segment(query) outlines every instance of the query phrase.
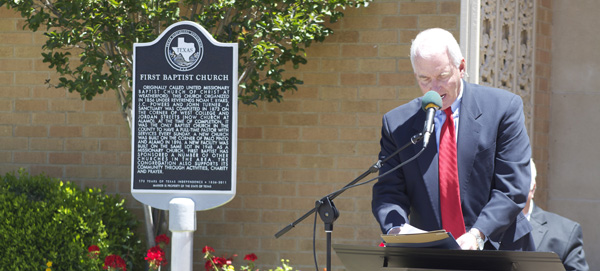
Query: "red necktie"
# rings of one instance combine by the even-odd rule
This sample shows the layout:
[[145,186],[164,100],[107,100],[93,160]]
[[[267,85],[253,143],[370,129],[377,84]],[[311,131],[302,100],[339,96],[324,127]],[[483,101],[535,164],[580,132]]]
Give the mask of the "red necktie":
[[440,199],[442,222],[443,228],[448,232],[452,233],[453,237],[457,238],[465,233],[465,228],[460,200],[460,190],[458,177],[456,139],[454,124],[451,107],[445,110],[446,116],[446,120],[442,127],[441,132],[439,150],[439,177]]

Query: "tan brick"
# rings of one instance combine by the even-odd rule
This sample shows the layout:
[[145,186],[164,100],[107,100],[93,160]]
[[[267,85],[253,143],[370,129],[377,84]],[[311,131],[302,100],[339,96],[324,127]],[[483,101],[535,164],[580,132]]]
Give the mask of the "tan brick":
[[301,103],[300,101],[287,101],[284,103],[275,103],[277,102],[270,103],[265,106],[267,111],[276,112],[296,112],[300,111],[300,107]]
[[48,102],[45,100],[18,100],[16,101],[15,102],[15,111],[47,111],[48,109]]
[[94,165],[116,165],[117,163],[117,154],[113,152],[86,152],[83,157],[84,161],[85,164]]
[[259,139],[263,138],[263,128],[257,127],[238,127],[238,138],[241,139]]
[[381,30],[377,31],[370,31],[362,34],[360,40],[360,42],[367,43],[374,43],[379,44],[384,43],[397,43],[399,39],[398,38],[398,32],[395,30]]
[[460,14],[460,2],[458,1],[454,1],[456,2],[441,2],[440,5],[440,14],[451,14],[453,15]]
[[379,46],[377,45],[372,45],[352,44],[344,44],[346,45],[342,45],[342,57],[349,58],[361,58],[376,57],[378,54],[379,50]]
[[316,178],[316,173],[314,170],[308,169],[283,169],[281,173],[282,176],[281,179],[286,182],[291,182],[295,183],[302,182],[312,182],[317,179]]
[[369,15],[390,15],[397,14],[398,10],[398,3],[396,2],[374,2],[370,4],[369,5],[369,6],[361,10],[362,14]]
[[334,157],[314,156],[301,156],[300,159],[300,167],[303,168],[333,168],[335,163],[335,159]]
[[400,14],[413,14],[417,15],[424,14],[435,14],[437,10],[437,6],[436,2],[403,2],[405,3],[400,3]]
[[14,155],[14,162],[17,163],[36,164],[40,164],[48,162],[46,158],[47,156],[45,152],[15,152]]
[[331,39],[328,38],[327,42],[349,43],[354,43],[358,42],[359,38],[359,31],[355,31],[349,30],[351,31],[345,30],[335,30],[334,35],[330,36]]
[[298,166],[299,164],[298,160],[299,160],[297,156],[281,155],[264,155],[262,159],[263,161],[263,167],[268,168],[294,168]]
[[307,113],[292,113],[290,114],[285,114],[282,118],[282,124],[288,126],[311,126],[317,125],[318,121],[318,116],[317,114]]
[[76,138],[78,139],[66,139],[65,142],[65,151],[97,151],[99,147],[99,144],[97,139],[82,139]]
[[80,153],[68,153],[61,152],[57,153],[49,153],[48,155],[48,159],[50,164],[81,164],[82,162],[82,154]]
[[32,124],[37,125],[44,125],[49,124],[53,125],[60,124],[65,124],[66,115],[63,113],[35,113],[33,114],[32,115]]
[[[376,155],[379,153],[380,149],[380,145],[378,140],[376,140],[372,142],[361,142],[356,144],[356,154],[359,155]],[[378,127],[379,128],[380,124]]]
[[283,150],[281,151],[285,154],[295,154],[293,155],[302,154],[314,154],[318,153],[319,147],[317,143],[311,142],[300,142],[296,141],[294,142],[283,142],[282,145]]
[[[377,112],[378,106],[377,102],[375,101],[342,101],[341,104],[341,112],[351,112],[366,113],[370,113]],[[360,115],[356,116],[360,118]]]
[[380,132],[378,129],[368,128],[339,128],[341,129],[340,134],[340,140],[353,140],[357,141],[368,140],[378,140],[380,136],[379,133]]
[[33,88],[32,86],[33,92],[32,98],[48,98],[52,99],[61,98],[61,99],[66,97],[66,90],[62,88],[58,88],[43,86],[34,86]]
[[419,28],[424,29],[432,28],[434,27],[438,27],[450,30],[455,29],[459,26],[459,19],[455,16],[419,16]]
[[257,210],[225,210],[225,217],[226,221],[233,222],[259,222],[260,220],[260,216]]
[[50,137],[81,137],[82,135],[82,127],[74,126],[53,126],[51,127],[50,128]]
[[393,59],[366,59],[360,61],[360,71],[363,72],[394,72],[397,70],[396,65],[396,61]]
[[320,152],[321,154],[330,155],[339,155],[343,154],[350,155],[354,154],[356,151],[356,143],[352,142],[326,142],[328,143],[324,143],[320,144]]
[[397,92],[395,88],[393,87],[361,87],[359,91],[359,95],[360,99],[366,99],[364,100],[375,99],[395,99],[397,96]]
[[18,46],[14,47],[14,56],[17,58],[41,58],[41,54],[42,50],[39,46]]
[[29,124],[31,119],[30,114],[26,113],[6,113],[2,112],[4,113],[0,113],[0,123],[5,124]]
[[310,47],[310,48],[306,50],[307,57],[311,58],[318,57],[338,57],[340,54],[340,45],[334,44],[315,44]]
[[382,20],[382,28],[385,29],[389,28],[390,29],[413,29],[417,27],[418,20],[418,16],[390,16],[388,17],[384,17]]
[[333,59],[331,60],[325,59],[321,61],[321,71],[326,72],[339,72],[343,71],[348,72],[357,71],[358,64],[357,60],[353,59]]
[[117,138],[119,135],[119,128],[114,126],[87,126],[89,127],[84,127],[84,135],[85,137],[94,138]]
[[83,109],[83,101],[76,99],[63,99],[59,100],[52,100],[50,103],[50,108],[52,111],[67,112],[81,112]]
[[18,32],[14,32],[6,33],[0,32],[0,41],[3,41],[3,43],[8,45],[10,44],[14,45],[18,45],[31,44],[33,40],[33,36],[31,32],[24,32],[20,33]]
[[277,210],[265,210],[262,215],[263,221],[267,222],[283,223],[281,224],[288,222],[293,221],[297,219],[297,215],[293,212]]
[[385,44],[379,46],[380,50],[379,53],[381,58],[382,57],[400,57],[409,58],[410,56],[410,44]]
[[314,197],[323,196],[324,192],[329,193],[329,192],[333,192],[334,187],[333,189],[332,185],[324,184],[299,184],[298,187],[298,195],[304,197]]
[[128,139],[103,139],[105,140],[100,140],[100,150],[103,151],[130,151],[131,149],[131,141]]
[[65,169],[65,174],[73,178],[80,179],[91,179],[98,178],[99,176],[99,167],[97,166],[66,166]]
[[11,72],[0,72],[0,85],[12,85],[14,84],[13,77],[14,79],[14,74]]
[[374,160],[375,156],[370,156],[372,157],[366,156],[368,157],[339,157],[338,160],[338,168],[345,169],[367,168],[374,163]]
[[101,124],[106,125],[117,125],[124,126],[128,125],[126,120],[121,112],[116,111],[113,113],[103,113],[99,116],[101,116]]
[[246,153],[280,153],[281,151],[281,144],[278,142],[246,142],[242,151]]
[[63,150],[64,143],[62,139],[58,139],[38,138],[31,138],[30,141],[30,150],[33,151],[56,151]]
[[13,136],[13,126],[11,125],[0,125],[0,137],[8,137]]
[[376,85],[377,78],[376,74],[372,73],[345,73],[341,75],[341,84],[344,85],[362,86],[367,85]]
[[47,165],[41,164],[43,165],[31,165],[30,169],[30,173],[31,175],[35,175],[44,174],[51,177],[58,178],[63,176],[63,166],[57,165]]
[[302,139],[307,140],[333,140],[338,139],[338,131],[336,128],[318,127],[303,127],[302,130]]
[[109,99],[105,100],[99,99],[94,99],[93,101],[89,101],[85,103],[85,111],[88,112],[93,112],[102,111],[113,112],[118,111],[120,106],[116,98],[114,99]]
[[68,112],[67,115],[67,124],[70,125],[98,125],[100,124],[102,119],[102,115],[99,113],[86,113],[72,112]]
[[15,129],[15,136],[20,137],[47,137],[48,135],[48,128],[44,126],[16,126]]
[[331,73],[308,73],[304,74],[303,80],[306,85],[337,85],[339,81],[339,76],[337,73],[333,73],[329,72]]
[[353,87],[322,87],[320,93],[320,97],[327,100],[332,99],[336,100],[339,99],[356,99],[357,97],[357,88]]
[[49,74],[46,72],[35,72],[31,71],[33,72],[15,72],[15,85],[44,85],[46,80],[49,79]]
[[380,74],[379,79],[381,87],[382,86],[412,86],[416,84],[414,73],[410,73],[407,72],[403,73],[390,73]]
[[102,178],[111,179],[117,179],[130,180],[131,176],[131,170],[129,166],[104,166],[106,167],[101,167],[100,173],[100,177]]
[[0,97],[7,98],[24,98],[29,97],[30,93],[30,89],[28,87],[18,86],[0,86]]
[[352,126],[356,125],[356,115],[354,114],[345,114],[339,113],[337,114],[322,114],[320,117],[320,121],[321,125],[332,126]]
[[302,103],[302,107],[304,112],[334,112],[339,111],[339,102],[331,100],[326,100],[328,101],[303,101]]
[[381,18],[378,16],[366,16],[362,17],[347,17],[343,20],[343,24],[345,29],[376,29],[380,27],[381,23]]
[[[251,126],[271,126],[280,125],[281,123],[281,116],[277,114],[274,114],[269,113],[265,114],[246,114],[246,125]],[[285,102],[281,104],[286,104],[286,102]]]
[[285,139],[283,140],[298,139],[300,136],[300,129],[298,128],[273,127],[265,127],[264,130],[265,139],[271,140],[276,139]]
[[0,58],[10,58],[14,57],[14,53],[15,47],[11,46],[0,46]]
[[0,71],[29,71],[32,69],[33,65],[31,60],[21,59],[0,59]]

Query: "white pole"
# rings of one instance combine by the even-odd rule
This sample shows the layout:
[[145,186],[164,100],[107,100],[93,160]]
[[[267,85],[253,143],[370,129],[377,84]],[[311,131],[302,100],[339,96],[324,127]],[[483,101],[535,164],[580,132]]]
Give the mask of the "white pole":
[[195,202],[189,198],[174,198],[169,203],[169,228],[172,233],[172,251],[171,255],[172,259],[171,264],[171,270],[184,271],[192,271],[193,261],[193,233],[196,229]]

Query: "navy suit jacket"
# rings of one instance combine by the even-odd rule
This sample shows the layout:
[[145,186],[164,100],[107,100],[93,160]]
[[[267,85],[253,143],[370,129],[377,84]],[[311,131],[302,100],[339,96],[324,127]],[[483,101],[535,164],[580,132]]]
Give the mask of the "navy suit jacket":
[[581,226],[576,222],[550,212],[545,211],[534,204],[531,216],[531,224],[533,228],[532,235],[537,251],[554,252],[558,255],[567,271],[575,270],[582,271],[588,271],[589,267],[586,261],[583,246],[583,236]]
[[[530,169],[529,164],[531,153],[528,135],[525,128],[522,101],[520,97],[507,91],[463,82],[464,86],[458,126],[457,152],[461,202],[466,229],[477,228],[488,238],[485,249],[524,250],[533,250],[533,242],[530,235],[531,226],[521,211],[525,207],[530,181]],[[420,156],[399,169],[381,177],[373,187],[372,210],[381,227],[382,232],[386,233],[393,227],[407,223],[428,231],[442,229],[440,210],[438,172],[438,153],[435,136],[432,135],[431,141]],[[384,159],[399,148],[409,142],[412,136],[423,131],[426,114],[421,108],[421,97],[387,112],[383,118],[380,159]],[[422,141],[406,149],[384,163],[380,169],[380,175],[412,157],[423,148]]]

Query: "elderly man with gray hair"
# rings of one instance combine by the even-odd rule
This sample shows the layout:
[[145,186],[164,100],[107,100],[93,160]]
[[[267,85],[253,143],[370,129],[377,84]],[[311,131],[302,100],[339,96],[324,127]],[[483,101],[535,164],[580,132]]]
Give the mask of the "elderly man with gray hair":
[[530,161],[532,179],[527,203],[523,211],[525,215],[530,221],[533,228],[532,235],[537,251],[554,252],[558,255],[567,271],[574,270],[585,271],[589,270],[585,257],[583,246],[582,228],[579,223],[556,214],[544,210],[534,204],[533,200],[536,187],[536,178],[537,172],[533,160]]

